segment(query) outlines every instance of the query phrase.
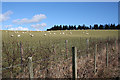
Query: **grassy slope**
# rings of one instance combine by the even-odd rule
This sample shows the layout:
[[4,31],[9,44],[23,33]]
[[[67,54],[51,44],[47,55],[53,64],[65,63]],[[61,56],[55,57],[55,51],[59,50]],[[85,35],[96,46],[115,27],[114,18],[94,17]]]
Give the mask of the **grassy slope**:
[[[104,42],[106,38],[110,37],[111,39],[114,38],[118,38],[118,30],[76,30],[78,31],[73,30],[72,31],[54,31],[46,32],[48,31],[41,32],[35,31],[37,32],[31,32],[23,33],[20,31],[17,33],[15,33],[12,31],[9,32],[3,31],[2,41],[4,42],[3,53],[3,66],[6,67],[12,65],[10,64],[15,65],[20,63],[20,47],[19,45],[20,41],[22,42],[24,54],[23,58],[26,60],[23,62],[26,62],[28,57],[31,56],[33,57],[33,61],[40,60],[38,59],[52,58],[56,58],[52,60],[54,61],[59,61],[58,58],[61,57],[65,57],[65,40],[68,40],[68,46],[67,44],[68,49],[68,53],[71,57],[71,48],[72,46],[76,46],[78,49],[79,50],[85,50],[86,48],[86,39],[89,38],[90,38],[90,43],[91,47],[95,46],[91,44],[94,42],[97,42],[101,40],[102,41]],[[45,67],[42,67],[48,65],[44,63],[50,63],[48,62],[43,62],[41,67],[42,68],[41,69]],[[10,73],[6,74],[8,75],[4,74],[4,77],[10,77]],[[18,72],[19,74],[19,68],[15,70],[14,69],[14,73]],[[32,38],[30,35],[29,35],[30,33],[34,35]],[[55,52],[53,52],[53,47],[54,45]],[[22,35],[19,37],[17,37],[17,35]],[[15,60],[16,61],[12,62],[14,58]],[[14,37],[11,37],[11,35],[14,35]],[[64,32],[64,34],[59,34],[62,33]],[[89,33],[89,35],[85,34],[88,33]],[[72,34],[69,33],[72,32]],[[46,36],[43,35],[46,34]],[[14,50],[14,55],[13,53]]]

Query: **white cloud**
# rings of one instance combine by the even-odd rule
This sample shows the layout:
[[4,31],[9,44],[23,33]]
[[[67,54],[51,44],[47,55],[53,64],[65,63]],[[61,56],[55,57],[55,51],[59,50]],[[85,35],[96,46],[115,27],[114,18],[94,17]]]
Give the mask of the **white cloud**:
[[41,23],[43,24],[39,24],[31,25],[31,27],[36,29],[37,30],[42,29],[40,28],[46,27],[47,24],[45,23]]
[[3,27],[8,28],[12,27],[12,25],[6,25]]
[[14,13],[12,11],[8,11],[3,14],[0,14],[0,22],[5,21],[11,18],[9,16]]
[[13,23],[19,24],[32,23],[40,22],[41,20],[46,19],[46,15],[42,14],[37,14],[39,15],[35,15],[31,18],[33,19],[28,19],[26,18],[13,20]]
[[7,30],[19,30],[28,31],[30,29],[26,28],[20,26],[16,28],[11,28]]

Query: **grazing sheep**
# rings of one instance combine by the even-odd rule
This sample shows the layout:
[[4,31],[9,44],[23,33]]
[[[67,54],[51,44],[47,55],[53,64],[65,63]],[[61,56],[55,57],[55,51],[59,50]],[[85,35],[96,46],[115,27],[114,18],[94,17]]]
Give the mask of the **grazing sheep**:
[[56,34],[55,32],[54,34]]
[[64,32],[63,33],[64,35]]
[[49,30],[48,32],[50,32]]
[[19,37],[20,37],[20,35],[16,35]]
[[14,35],[11,35],[12,38]]
[[43,35],[46,36],[46,34]]
[[60,34],[61,34],[61,33],[60,32]]
[[32,37],[35,35],[30,35]]
[[85,33],[88,35],[90,33]]
[[50,34],[51,34],[51,33],[50,32]]

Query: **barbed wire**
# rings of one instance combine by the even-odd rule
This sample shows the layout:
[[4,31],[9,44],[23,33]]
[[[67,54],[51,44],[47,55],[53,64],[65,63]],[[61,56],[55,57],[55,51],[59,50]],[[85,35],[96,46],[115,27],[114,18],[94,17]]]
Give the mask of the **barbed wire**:
[[31,63],[35,63],[42,60],[43,61],[49,60],[51,58],[48,58],[44,59],[40,59],[36,61],[34,61]]
[[[18,64],[16,65],[7,67],[0,69],[1,70],[3,70],[11,68],[16,68],[14,67],[25,65],[23,64]],[[82,50],[78,50],[78,52],[86,52],[94,49],[91,47],[89,47],[89,49]],[[35,61],[31,62],[33,63],[37,63],[39,61],[43,61],[50,60],[50,57],[46,59],[42,59]],[[95,44],[97,44],[101,45],[99,44],[103,42],[99,42]],[[66,59],[65,61],[69,60],[70,59]],[[108,40],[107,42],[109,42]],[[58,61],[57,63],[59,63]],[[28,63],[27,62],[27,64],[28,64]]]
[[6,67],[1,69],[3,70],[16,67],[18,66],[22,66],[24,64],[17,64],[17,65]]

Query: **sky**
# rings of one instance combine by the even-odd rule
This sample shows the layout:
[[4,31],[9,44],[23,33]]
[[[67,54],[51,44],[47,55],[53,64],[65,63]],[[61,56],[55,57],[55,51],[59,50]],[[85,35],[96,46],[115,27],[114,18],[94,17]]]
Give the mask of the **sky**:
[[34,30],[32,31],[40,30],[45,31],[45,30],[50,28],[54,26],[52,25],[82,25],[84,24],[88,26],[90,25],[99,24],[118,24],[118,2],[3,2],[2,5],[2,14],[0,14],[2,16],[0,20],[2,23],[2,29],[5,30]]
[[120,0],[2,0],[2,2],[116,2],[120,1]]

